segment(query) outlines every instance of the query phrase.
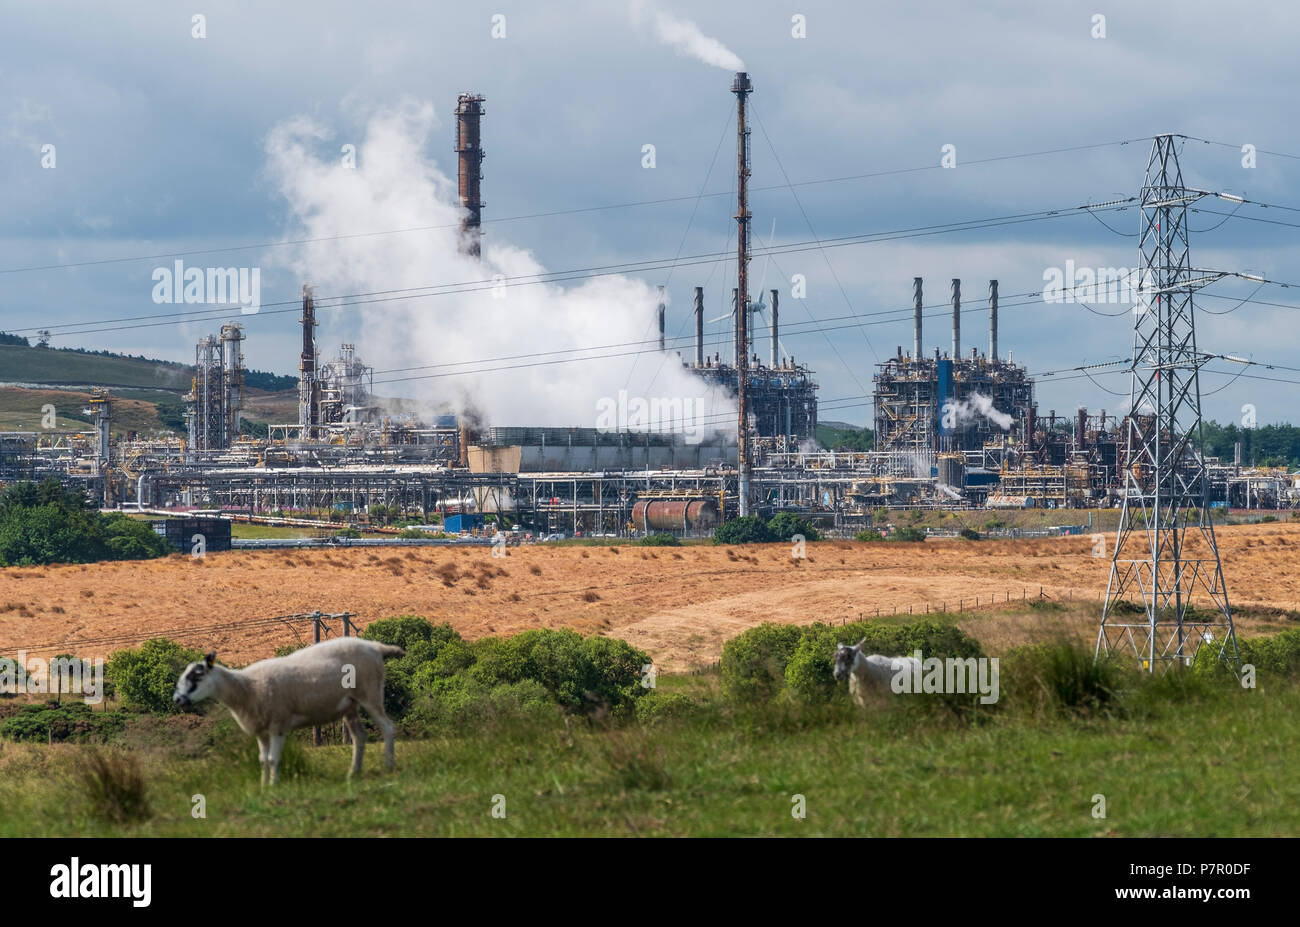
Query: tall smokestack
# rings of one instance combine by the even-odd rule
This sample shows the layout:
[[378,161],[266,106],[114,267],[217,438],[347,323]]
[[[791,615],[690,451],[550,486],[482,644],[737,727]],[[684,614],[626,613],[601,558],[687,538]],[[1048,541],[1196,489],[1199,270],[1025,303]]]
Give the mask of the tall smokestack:
[[990,349],[989,353],[990,361],[996,362],[998,358],[998,280],[989,280],[990,329]]
[[697,286],[694,290],[695,347],[695,363],[697,367],[703,367],[704,363],[704,298],[703,287]]
[[316,323],[314,312],[313,287],[309,284],[304,284],[302,290],[303,297],[301,322],[302,326],[302,347],[300,356],[299,409],[299,423],[302,427],[303,437],[314,439],[317,435],[320,385],[316,375],[316,352],[314,334]]
[[739,322],[738,303],[738,289],[733,287],[732,298],[732,310],[734,331],[733,332],[734,336],[737,364],[739,364],[739,359],[745,352],[741,345],[741,323]]
[[775,367],[779,366],[779,341],[778,300],[779,294],[777,289],[770,289],[770,314],[771,348],[770,366]]
[[463,92],[458,98],[458,104],[455,111],[457,118],[457,143],[455,149],[459,156],[458,173],[459,196],[464,210],[460,226],[460,247],[462,252],[476,258],[480,256],[481,234],[481,212],[483,205],[481,198],[481,162],[484,156],[480,142],[480,118],[483,112],[484,96]]
[[914,339],[913,358],[919,362],[922,349],[922,324],[923,286],[921,277],[914,277]]
[[736,72],[732,89],[737,101],[737,249],[737,374],[738,396],[738,507],[740,516],[748,516],[750,509],[750,486],[752,474],[748,442],[747,395],[748,351],[748,313],[749,301],[748,280],[749,238],[748,181],[750,174],[750,134],[746,118],[747,97],[753,90],[747,72]]
[[661,352],[665,351],[665,314],[666,310],[665,295],[665,286],[658,286],[658,293],[659,298],[657,307],[658,325],[658,345]]
[[960,359],[960,303],[961,299],[959,278],[953,278],[951,282],[951,295],[953,315],[952,320],[952,359],[955,361]]

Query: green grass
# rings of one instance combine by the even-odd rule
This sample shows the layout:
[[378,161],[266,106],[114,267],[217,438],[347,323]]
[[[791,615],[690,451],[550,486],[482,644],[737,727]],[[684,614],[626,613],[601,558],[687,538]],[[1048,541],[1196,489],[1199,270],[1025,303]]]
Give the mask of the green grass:
[[90,384],[113,387],[135,387],[148,389],[187,390],[191,387],[191,371],[187,367],[140,359],[96,355],[48,348],[44,349],[0,344],[0,365],[6,381],[49,384]]
[[[755,713],[723,708],[715,699],[716,677],[660,677],[661,687],[715,701],[702,716],[650,725],[608,725],[577,719],[529,726],[503,719],[470,731],[397,741],[398,771],[382,772],[382,748],[371,738],[361,779],[345,782],[350,747],[311,748],[305,731],[289,744],[279,787],[259,789],[255,745],[218,709],[196,728],[147,718],[134,721],[120,737],[144,778],[147,818],[114,813],[77,773],[96,746],[0,743],[0,836],[87,835],[191,836],[738,835],[1266,836],[1300,835],[1300,690],[1292,682],[1267,684],[1254,691],[1212,690],[1181,700],[1154,697],[1124,718],[1062,718],[1009,709],[969,726],[900,702],[864,715],[843,698],[816,709],[777,705]],[[1092,817],[1093,794],[1106,795],[1108,817]],[[190,816],[195,794],[206,796],[207,819]],[[807,819],[790,816],[795,793],[806,798]],[[505,795],[506,818],[492,817],[493,795]]]

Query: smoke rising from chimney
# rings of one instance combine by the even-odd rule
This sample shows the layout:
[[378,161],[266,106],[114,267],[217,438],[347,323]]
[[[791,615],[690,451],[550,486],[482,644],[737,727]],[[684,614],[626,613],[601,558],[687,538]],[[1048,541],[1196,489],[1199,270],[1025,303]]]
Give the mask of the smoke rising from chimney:
[[[299,278],[315,281],[318,302],[330,295],[466,284],[476,291],[384,301],[334,310],[318,305],[319,341],[328,342],[335,320],[360,316],[359,350],[376,369],[376,393],[444,402],[464,413],[471,407],[492,425],[595,426],[598,401],[626,389],[630,395],[701,400],[706,430],[725,430],[735,415],[734,402],[682,368],[676,356],[659,353],[648,336],[655,328],[658,293],[645,282],[621,276],[598,277],[573,285],[493,285],[494,278],[525,278],[546,272],[530,252],[511,244],[496,230],[484,238],[480,261],[462,254],[459,247],[460,208],[453,161],[449,177],[427,152],[448,148],[429,139],[438,124],[432,104],[410,100],[374,113],[366,124],[355,169],[341,165],[329,133],[308,117],[294,117],[272,128],[266,143],[267,175],[286,201],[292,218],[285,240],[336,238],[277,248],[265,262],[287,263]],[[420,231],[358,236],[360,232],[416,228]],[[650,362],[630,363],[633,350],[645,350]],[[554,364],[574,356],[595,358]]]
[[692,57],[704,63],[729,71],[744,71],[745,67],[742,60],[719,41],[703,34],[697,25],[690,20],[680,19],[658,8],[648,0],[630,0],[629,11],[633,24],[638,27],[650,24],[659,40],[674,47],[679,54]]

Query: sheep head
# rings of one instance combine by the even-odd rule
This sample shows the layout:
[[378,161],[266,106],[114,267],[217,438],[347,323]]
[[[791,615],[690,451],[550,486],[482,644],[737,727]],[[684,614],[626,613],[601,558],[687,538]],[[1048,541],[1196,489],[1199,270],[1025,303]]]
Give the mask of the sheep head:
[[173,697],[173,702],[186,708],[193,702],[209,697],[213,691],[214,685],[212,669],[215,663],[215,652],[209,652],[203,661],[197,661],[188,665],[179,678]]
[[848,678],[856,658],[866,641],[866,636],[856,644],[851,646],[841,643],[837,645],[834,663],[834,678],[838,681],[842,681]]

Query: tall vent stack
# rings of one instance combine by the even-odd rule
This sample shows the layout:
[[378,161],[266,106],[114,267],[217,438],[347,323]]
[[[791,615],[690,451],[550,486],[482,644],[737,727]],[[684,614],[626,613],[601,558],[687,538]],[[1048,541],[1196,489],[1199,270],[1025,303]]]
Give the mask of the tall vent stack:
[[665,351],[665,315],[666,311],[665,294],[665,287],[659,285],[658,290],[657,319],[658,323],[658,345],[661,352]]
[[747,386],[749,340],[748,333],[749,298],[748,281],[750,212],[748,206],[748,182],[750,175],[750,132],[747,122],[747,97],[754,90],[747,73],[741,71],[735,73],[732,89],[737,101],[737,227],[737,300],[736,305],[737,345],[738,439],[738,506],[741,517],[750,515],[750,496],[752,469],[749,451],[748,431]]
[[998,358],[998,280],[989,280],[990,329],[990,348],[989,355],[990,361],[996,362]]
[[313,286],[304,283],[301,323],[302,327],[302,348],[300,357],[299,410],[299,425],[303,427],[303,437],[313,439],[317,436],[320,385],[316,373],[316,349],[314,335],[316,324],[314,313]]
[[481,146],[480,119],[483,113],[484,96],[468,93],[463,93],[458,96],[458,104],[456,110],[457,122],[458,184],[460,200],[463,210],[460,227],[460,248],[463,253],[476,258],[480,256],[481,244],[481,213],[483,205],[481,198],[481,162],[484,156]]
[[914,277],[914,345],[912,357],[919,362],[922,349],[922,318],[923,296],[923,282],[921,277]]
[[695,347],[695,363],[697,367],[703,367],[704,363],[704,298],[703,287],[697,286],[694,290]]
[[960,359],[960,306],[961,298],[959,278],[953,278],[951,282],[952,320],[952,357],[954,361]]
[[779,345],[778,296],[779,292],[776,288],[769,291],[770,301],[770,329],[771,335],[770,366],[774,368],[779,366]]

